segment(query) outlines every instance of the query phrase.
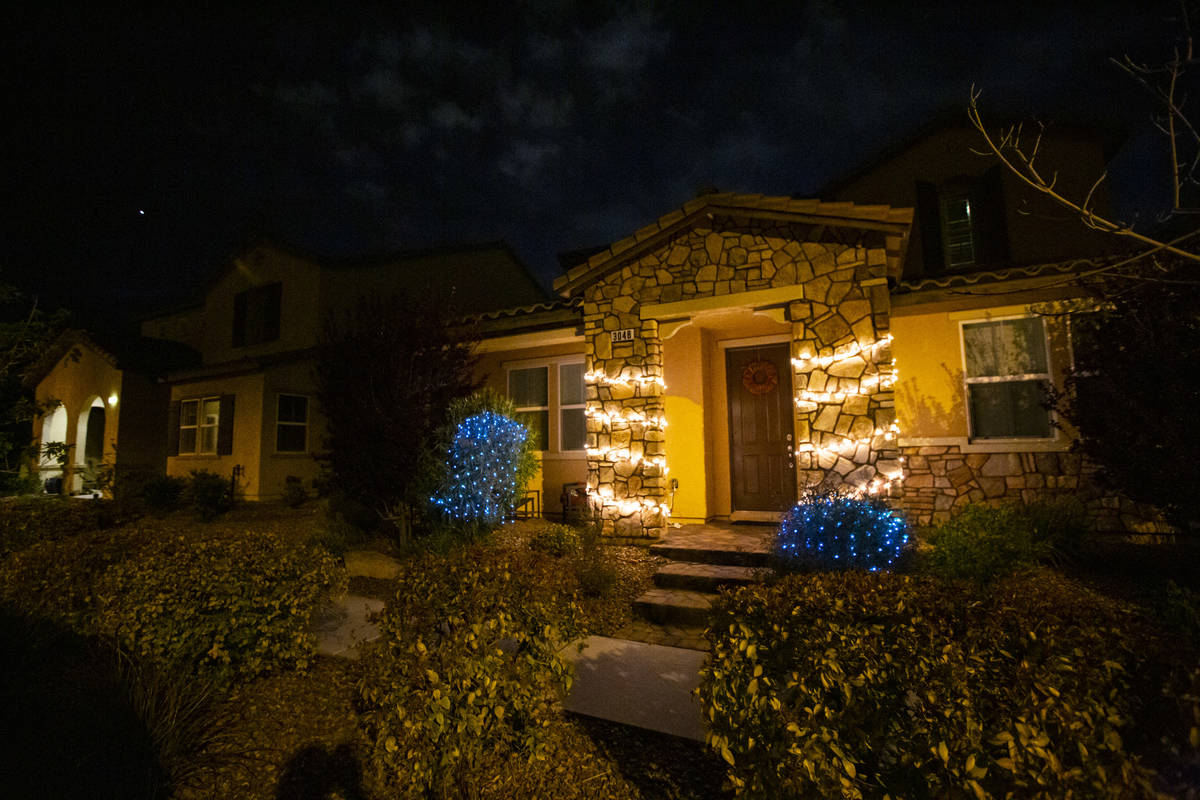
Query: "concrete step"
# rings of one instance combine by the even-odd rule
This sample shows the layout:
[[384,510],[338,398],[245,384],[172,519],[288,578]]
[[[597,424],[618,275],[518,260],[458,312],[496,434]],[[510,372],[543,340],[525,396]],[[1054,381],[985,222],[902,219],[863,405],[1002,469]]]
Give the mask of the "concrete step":
[[650,552],[674,561],[746,567],[765,567],[770,564],[771,556],[769,549],[765,547],[720,547],[691,545],[676,541],[650,546]]
[[665,625],[690,626],[706,626],[715,594],[677,589],[655,588],[649,590],[634,600],[633,606],[636,614],[653,622]]
[[664,588],[683,589],[704,592],[716,592],[721,586],[733,586],[750,584],[761,580],[760,569],[754,567],[672,561],[659,569],[653,577],[655,585]]

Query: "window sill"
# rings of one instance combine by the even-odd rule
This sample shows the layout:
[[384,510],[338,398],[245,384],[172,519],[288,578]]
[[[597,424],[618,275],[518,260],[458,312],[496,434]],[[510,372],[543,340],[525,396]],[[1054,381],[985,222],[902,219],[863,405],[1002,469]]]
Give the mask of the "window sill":
[[292,459],[297,458],[311,458],[312,454],[306,451],[302,452],[298,451],[285,451],[283,452],[277,451],[272,453],[271,452],[271,457],[276,458]]
[[1063,452],[1070,449],[1071,440],[1062,436],[1051,438],[998,439],[971,440],[966,437],[901,437],[899,443],[901,447],[939,446],[957,446],[962,453],[1051,452]]
[[192,453],[172,455],[168,458],[174,458],[190,460],[215,460],[224,457],[214,453],[212,454],[196,454]]
[[542,451],[538,452],[543,461],[578,460],[586,460],[586,451],[582,450],[576,451],[564,451],[560,452]]

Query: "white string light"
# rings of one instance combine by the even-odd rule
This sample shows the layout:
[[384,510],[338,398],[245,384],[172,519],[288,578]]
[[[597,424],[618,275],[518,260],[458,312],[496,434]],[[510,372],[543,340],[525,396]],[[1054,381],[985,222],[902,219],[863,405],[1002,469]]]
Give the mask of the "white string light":
[[602,371],[594,371],[585,374],[585,380],[591,384],[601,386],[612,386],[617,385],[630,387],[656,385],[665,390],[666,386],[664,380],[657,376],[633,376],[611,377]]
[[793,366],[798,369],[803,369],[817,366],[823,369],[835,363],[846,360],[867,352],[873,355],[876,350],[890,343],[894,337],[890,333],[869,345],[863,346],[856,342],[852,343],[841,348],[835,348],[832,354],[820,357],[810,353],[803,353],[800,357],[791,359]]

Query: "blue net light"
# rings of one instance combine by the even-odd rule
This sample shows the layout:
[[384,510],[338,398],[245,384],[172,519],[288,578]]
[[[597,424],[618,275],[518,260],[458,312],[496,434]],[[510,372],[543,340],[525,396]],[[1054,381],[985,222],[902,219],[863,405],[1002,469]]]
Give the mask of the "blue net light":
[[498,524],[509,507],[515,492],[519,457],[529,432],[524,425],[503,415],[487,411],[465,418],[457,427],[452,441],[446,453],[446,473],[442,483],[430,499],[431,505],[453,521],[489,524]]
[[775,554],[783,567],[795,569],[859,569],[874,571],[891,567],[909,541],[908,526],[903,517],[880,500],[830,494],[811,496],[797,504],[784,517],[776,535]]

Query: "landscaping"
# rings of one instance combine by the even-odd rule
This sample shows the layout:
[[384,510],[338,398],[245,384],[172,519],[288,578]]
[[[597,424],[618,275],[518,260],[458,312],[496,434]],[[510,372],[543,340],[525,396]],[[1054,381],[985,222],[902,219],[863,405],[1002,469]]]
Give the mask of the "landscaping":
[[[10,503],[1,511],[0,598],[9,653],[0,704],[4,729],[31,732],[7,757],[6,774],[26,775],[28,794],[70,794],[71,785],[110,786],[114,797],[618,797],[1150,797],[1196,783],[1200,752],[1200,601],[1175,546],[1175,572],[1146,546],[1081,542],[1076,517],[1064,507],[973,507],[934,531],[907,531],[877,503],[845,501],[789,515],[776,550],[789,563],[776,579],[722,592],[706,635],[711,649],[698,694],[710,729],[709,746],[563,713],[560,702],[573,677],[556,654],[563,644],[584,635],[612,635],[629,623],[632,605],[662,561],[643,548],[602,545],[593,530],[531,520],[400,547],[351,527],[327,504],[240,506],[205,524],[190,510],[129,518],[104,501],[45,500]],[[385,551],[400,564],[397,578],[352,578],[350,590],[385,601],[378,639],[353,660],[314,655],[310,621],[324,602],[348,586],[338,555],[348,549]],[[837,538],[817,559],[797,556],[797,549],[813,548],[823,527]],[[917,540],[890,569],[898,540]]]

